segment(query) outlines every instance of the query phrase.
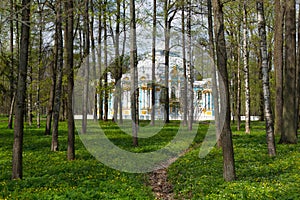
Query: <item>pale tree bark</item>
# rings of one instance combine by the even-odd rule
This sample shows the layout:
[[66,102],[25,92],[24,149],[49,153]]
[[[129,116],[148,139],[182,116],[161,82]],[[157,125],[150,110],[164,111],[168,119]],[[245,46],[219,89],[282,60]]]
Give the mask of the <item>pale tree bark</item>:
[[223,156],[223,176],[226,181],[231,181],[236,178],[235,171],[234,155],[232,137],[231,129],[230,124],[230,109],[229,88],[228,83],[227,62],[227,58],[225,38],[224,29],[223,4],[218,0],[213,0],[214,19],[215,25],[216,46],[217,66],[220,73],[220,79],[224,82],[224,87],[220,89],[220,93],[221,113],[225,113],[225,119],[221,134],[221,141]]
[[63,66],[63,51],[62,20],[62,4],[60,0],[56,2],[56,22],[55,43],[55,57],[54,61],[57,66],[56,68],[57,70],[57,80],[56,85],[54,102],[53,111],[53,117],[52,136],[51,151],[58,151],[59,147],[58,138],[58,136],[59,118],[61,101],[62,91]]
[[28,61],[29,42],[30,34],[30,4],[31,4],[30,0],[22,0],[22,17],[21,34],[20,51],[19,64],[17,89],[16,98],[15,120],[14,129],[14,139],[12,157],[12,179],[22,179],[23,174],[22,165],[23,139],[24,119],[25,110],[26,104],[25,106],[26,91],[27,89],[26,84]]
[[284,98],[283,107],[283,130],[281,136],[280,143],[284,143],[293,144],[297,143],[297,139],[296,132],[297,131],[296,122],[295,109],[296,111],[296,17],[295,0],[286,0],[285,3],[286,12],[285,21],[285,58],[284,81],[284,87],[283,94]]
[[245,133],[250,134],[250,94],[249,75],[249,70],[248,51],[248,37],[247,12],[247,0],[244,0],[243,7],[243,51],[243,59],[244,71],[245,91]]
[[274,62],[276,89],[275,115],[275,131],[274,129],[275,135],[281,135],[282,133],[282,124],[283,102],[283,38],[284,16],[284,9],[282,0],[275,0],[275,17],[274,44]]
[[263,0],[258,0],[257,2],[258,22],[258,26],[260,41],[260,46],[262,58],[262,68],[263,82],[264,104],[264,110],[266,122],[266,132],[268,149],[268,153],[271,157],[276,155],[275,141],[274,130],[274,126],[272,113],[271,106],[270,94],[269,77],[269,73],[268,60],[266,31],[265,27],[266,25],[264,13],[264,5]]
[[73,92],[74,84],[73,59],[73,55],[74,43],[73,45],[74,38],[73,33],[74,27],[73,29],[74,23],[74,13],[73,0],[67,0],[65,3],[66,23],[65,27],[66,53],[66,63],[67,83],[67,87],[68,91],[67,98],[67,104],[68,126],[68,137],[67,158],[69,160],[74,160],[75,158],[75,128],[74,124],[73,107]]
[[241,72],[240,65],[241,59],[239,45],[238,46],[238,54],[237,71],[237,95],[236,106],[236,110],[237,130],[240,131],[241,123]]
[[131,84],[131,106],[132,126],[132,130],[133,146],[138,146],[138,127],[139,123],[138,106],[138,93],[139,91],[138,86],[137,65],[137,54],[136,33],[136,25],[135,4],[135,0],[130,0],[130,64]]
[[85,64],[84,65],[84,77],[83,96],[82,115],[83,115],[82,122],[82,133],[86,133],[87,125],[88,104],[89,88],[89,73],[90,63],[89,59],[90,49],[90,39],[89,20],[89,0],[85,0],[85,4],[84,23],[85,41],[84,60]]
[[185,1],[181,1],[182,5],[181,11],[182,9],[182,14],[181,19],[182,19],[181,23],[182,31],[182,51],[183,67],[184,78],[183,81],[184,88],[183,91],[183,125],[186,126],[187,126],[187,117],[188,109],[187,102],[188,104],[187,95],[187,69],[186,52],[186,43],[185,18]]
[[156,60],[156,40],[157,22],[157,13],[156,8],[157,10],[157,4],[156,0],[153,0],[153,16],[152,35],[152,81],[151,100],[152,107],[151,112],[151,125],[154,126],[155,124],[155,101],[156,89],[155,84],[156,80],[155,76]]
[[188,11],[187,24],[187,28],[188,46],[188,61],[190,69],[190,85],[189,89],[190,95],[189,94],[190,99],[189,110],[189,114],[188,127],[189,131],[192,131],[192,126],[194,119],[194,93],[193,89],[194,79],[194,67],[192,57],[192,43],[191,26],[191,22],[192,18],[191,13],[191,1],[189,0],[187,1],[188,7]]

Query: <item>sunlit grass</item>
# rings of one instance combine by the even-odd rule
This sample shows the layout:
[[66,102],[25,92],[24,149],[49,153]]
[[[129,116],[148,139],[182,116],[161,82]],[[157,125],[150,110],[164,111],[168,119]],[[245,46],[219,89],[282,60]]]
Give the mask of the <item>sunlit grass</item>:
[[[70,162],[66,160],[67,138],[67,126],[65,122],[60,123],[59,140],[59,152],[50,152],[51,136],[44,136],[44,121],[42,128],[38,129],[34,126],[25,125],[24,144],[24,179],[15,181],[11,180],[11,165],[13,137],[13,131],[6,128],[6,118],[0,118],[0,199],[155,199],[148,182],[149,178],[149,173],[140,174],[120,172],[104,165],[92,156],[85,148],[78,135],[76,135],[76,160]],[[174,191],[176,199],[300,199],[300,144],[294,145],[277,145],[277,156],[271,159],[267,154],[267,146],[265,140],[264,122],[253,122],[251,135],[247,135],[242,131],[237,131],[233,125],[233,135],[237,180],[229,183],[224,182],[222,175],[222,150],[214,147],[205,158],[199,158],[199,149],[210,125],[206,122],[201,122],[198,127],[198,132],[191,146],[191,150],[172,164],[168,170],[169,180],[174,185]],[[173,121],[169,124],[163,124],[163,130],[160,123],[155,127],[149,127],[149,121],[141,121],[141,127],[158,132],[155,135],[139,139],[139,147],[133,147],[131,134],[122,129],[112,122],[95,123],[104,131],[107,138],[122,149],[137,153],[151,152],[163,148],[175,137],[181,125],[179,121]]]

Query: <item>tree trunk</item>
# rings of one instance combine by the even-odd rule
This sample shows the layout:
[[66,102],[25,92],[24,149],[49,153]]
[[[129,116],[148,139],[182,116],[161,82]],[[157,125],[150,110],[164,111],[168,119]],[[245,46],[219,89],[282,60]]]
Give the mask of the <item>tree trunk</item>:
[[283,107],[283,131],[281,136],[280,143],[284,143],[293,144],[297,143],[297,138],[296,133],[297,129],[295,121],[296,117],[295,115],[296,105],[296,62],[296,19],[295,0],[286,0],[285,4],[286,6],[285,29],[285,61],[284,84],[284,89],[283,94],[284,98]]
[[[40,88],[41,74],[40,70],[42,63],[42,55],[43,37],[43,27],[44,26],[40,25],[39,34],[39,49],[38,62],[37,87],[36,96],[37,94],[36,101],[36,113],[37,127],[40,128],[40,114],[41,110],[40,99]],[[43,21],[43,6],[39,6],[39,18],[41,24]]]
[[[11,63],[10,68],[11,66],[9,78],[10,84],[10,97],[11,107],[9,115],[8,126],[9,129],[12,129],[13,121],[13,114],[15,98],[14,91],[14,70],[14,32],[13,25],[14,27],[13,20],[10,20],[10,55],[11,53],[10,60],[11,60],[10,63]],[[10,0],[10,8],[12,14],[14,11],[14,0]]]
[[12,129],[13,119],[14,113],[15,99],[15,95],[13,95],[13,97],[11,101],[10,111],[9,116],[8,128],[11,129]]
[[245,133],[250,134],[250,93],[249,78],[249,74],[248,55],[248,33],[247,28],[248,30],[247,19],[247,9],[246,4],[247,6],[247,0],[244,0],[243,7],[243,58],[244,70],[245,90]]
[[97,90],[96,71],[96,52],[95,54],[96,49],[95,45],[94,28],[94,19],[95,13],[94,8],[94,4],[93,0],[90,0],[90,6],[92,14],[91,13],[90,31],[91,42],[92,58],[92,67],[93,73],[92,78],[94,81],[95,92],[94,93],[94,107],[93,118],[95,122],[97,119],[97,111],[98,107],[97,102],[98,102],[97,95]]
[[107,9],[107,0],[105,0],[105,4],[103,13],[104,19],[103,18],[104,24],[104,63],[105,67],[104,78],[104,120],[107,121],[108,119],[108,79],[107,75],[108,59],[107,41],[108,36],[107,35],[107,14],[108,16]]
[[121,5],[121,0],[117,0],[117,4],[116,23],[116,31],[115,29],[116,34],[115,39],[115,51],[116,63],[117,65],[114,70],[115,70],[115,90],[114,109],[114,115],[113,117],[116,122],[118,119],[118,112],[119,100],[121,97],[121,81],[122,75],[121,68],[122,70],[121,62],[119,46],[120,34],[120,19],[121,11],[120,13]]
[[31,4],[30,0],[22,0],[22,15],[21,36],[20,51],[18,77],[18,84],[16,96],[15,124],[14,125],[14,139],[12,157],[12,179],[22,179],[22,163],[23,141],[24,116],[24,112],[26,105],[25,106],[26,88],[27,90],[26,83],[27,73],[28,59],[28,55],[30,32],[30,4]]
[[236,118],[237,122],[237,130],[240,131],[241,123],[241,76],[240,61],[241,59],[239,47],[238,46],[237,52],[238,50],[238,55],[237,72],[237,95],[236,110],[237,120]]
[[157,20],[157,13],[156,8],[157,10],[157,5],[156,0],[153,0],[153,18],[152,43],[152,81],[151,100],[151,108],[152,106],[151,113],[151,125],[154,126],[155,124],[155,101],[156,89],[155,85],[156,79],[155,75],[156,61],[156,42]]
[[84,23],[85,43],[84,61],[85,63],[83,67],[84,67],[84,77],[83,96],[82,115],[83,115],[82,122],[82,133],[86,133],[87,127],[87,122],[88,106],[89,86],[89,70],[90,66],[89,61],[90,45],[90,41],[89,18],[89,0],[85,0],[85,4]]
[[57,71],[56,67],[57,65],[52,62],[50,66],[51,74],[51,83],[49,99],[48,104],[47,111],[46,126],[45,131],[45,135],[50,135],[51,129],[52,119],[53,109],[55,94],[55,89],[56,81]]
[[260,45],[262,57],[262,68],[263,82],[264,104],[264,110],[266,122],[266,131],[268,150],[268,154],[271,156],[275,156],[276,154],[275,142],[274,131],[273,117],[272,114],[270,96],[269,77],[269,73],[268,60],[266,32],[265,27],[266,25],[264,13],[264,5],[263,0],[259,0],[257,1],[258,23],[258,27],[260,39]]
[[230,125],[230,109],[229,90],[228,83],[227,62],[226,45],[225,41],[224,30],[223,5],[219,0],[213,0],[214,18],[215,23],[216,43],[217,66],[220,73],[220,79],[224,82],[224,87],[220,89],[220,93],[221,113],[225,113],[225,119],[223,128],[221,134],[221,140],[223,155],[223,176],[226,181],[231,181],[236,178],[235,171],[234,155],[232,139],[232,135]]
[[28,125],[31,126],[32,126],[33,119],[32,115],[33,117],[32,110],[33,110],[32,107],[32,80],[33,82],[32,73],[32,67],[33,66],[29,65],[28,66],[27,82],[29,90],[27,92],[27,111]]
[[188,109],[187,102],[188,104],[187,95],[187,72],[186,55],[186,46],[185,25],[185,1],[182,1],[182,15],[181,19],[182,19],[181,23],[182,27],[182,53],[183,65],[184,81],[183,98],[183,125],[186,126],[187,126],[187,115]]
[[165,60],[165,74],[164,97],[164,117],[165,123],[169,123],[169,59],[170,43],[170,24],[168,20],[169,9],[169,5],[168,0],[165,0],[164,3],[164,26],[165,44],[165,48],[164,52]]
[[[103,120],[103,86],[102,82],[103,78],[102,61],[102,31],[103,27],[102,26],[102,21],[103,11],[101,8],[99,11],[99,20],[98,18],[99,23],[99,27],[98,32],[99,32],[98,41],[98,54],[99,72],[100,75],[99,80],[99,92],[98,90],[99,98],[99,120]],[[103,1],[100,1],[100,6],[102,6]]]
[[215,63],[215,48],[214,41],[213,22],[212,8],[212,4],[211,0],[207,0],[208,14],[208,22],[209,42],[209,51],[212,62],[213,60],[212,71],[212,90],[214,105],[215,120],[216,134],[217,142],[218,147],[221,147],[220,138],[221,131],[220,122],[219,103],[219,93],[218,89],[217,78],[216,74],[217,74]]
[[67,98],[67,104],[68,126],[68,137],[67,158],[69,160],[74,160],[75,158],[75,132],[73,110],[73,92],[74,82],[73,61],[73,50],[74,46],[73,41],[73,33],[74,19],[74,15],[73,0],[67,0],[65,3],[65,12],[67,17],[66,22],[65,29],[66,51],[66,63],[67,83],[67,87],[68,91]]
[[61,15],[62,13],[61,9],[62,9],[61,1],[60,0],[56,2],[56,21],[55,46],[55,57],[54,61],[57,66],[56,68],[57,70],[57,80],[56,85],[54,102],[53,111],[53,119],[52,136],[51,151],[58,151],[59,147],[58,138],[58,136],[59,118],[61,101],[62,91],[63,66],[63,46],[62,25],[62,19]]
[[187,26],[188,46],[188,61],[190,69],[190,89],[189,87],[190,94],[190,106],[189,111],[190,109],[189,116],[188,124],[189,128],[189,131],[192,131],[192,126],[194,119],[194,92],[193,88],[194,80],[194,67],[192,57],[192,44],[191,25],[191,1],[189,0],[187,1],[188,5],[188,9]]
[[137,83],[138,85],[137,68],[137,54],[136,33],[136,26],[135,5],[135,0],[130,0],[130,57],[131,85],[131,105],[132,125],[132,130],[133,146],[138,146],[138,125],[139,121],[138,108],[138,93],[139,89]]

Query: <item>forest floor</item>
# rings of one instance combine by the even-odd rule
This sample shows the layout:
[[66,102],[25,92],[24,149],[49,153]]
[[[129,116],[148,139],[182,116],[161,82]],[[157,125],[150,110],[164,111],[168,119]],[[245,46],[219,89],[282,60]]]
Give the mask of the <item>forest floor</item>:
[[[77,135],[76,140],[76,158],[73,162],[66,161],[67,137],[67,125],[64,121],[60,123],[59,140],[59,152],[50,152],[51,136],[44,136],[44,120],[41,128],[25,125],[23,161],[23,180],[11,180],[11,164],[13,137],[13,130],[8,130],[6,118],[0,117],[0,199],[142,199],[232,199],[300,199],[300,142],[295,145],[277,145],[277,156],[271,159],[267,154],[267,148],[265,136],[264,122],[253,122],[251,126],[251,134],[247,135],[242,131],[237,131],[234,125],[232,126],[237,180],[229,183],[224,182],[222,174],[222,150],[214,147],[205,158],[199,158],[199,150],[209,127],[208,123],[200,123],[198,133],[188,151],[183,152],[179,158],[168,160],[162,168],[149,173],[131,173],[119,171],[106,166],[93,157],[87,150]],[[122,149],[134,152],[151,152],[165,146],[175,137],[180,122],[173,122],[164,126],[158,134],[149,138],[140,138],[138,148],[131,147],[132,140],[131,136],[123,132],[112,122],[101,123],[101,127],[109,139]],[[147,126],[148,122],[141,121],[142,126]]]

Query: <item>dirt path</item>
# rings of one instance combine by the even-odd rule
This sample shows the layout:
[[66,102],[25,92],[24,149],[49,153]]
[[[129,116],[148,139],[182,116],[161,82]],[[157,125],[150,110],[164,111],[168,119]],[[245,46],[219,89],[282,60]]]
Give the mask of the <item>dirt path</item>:
[[167,173],[167,169],[165,168],[163,168],[152,172],[150,176],[150,184],[155,195],[157,199],[172,200],[174,199],[173,188],[172,184],[168,182]]

